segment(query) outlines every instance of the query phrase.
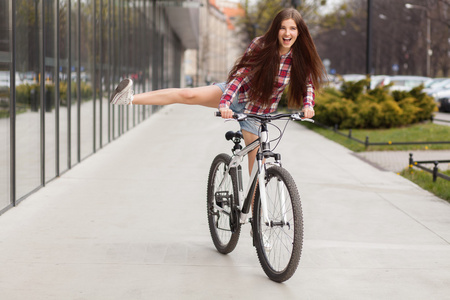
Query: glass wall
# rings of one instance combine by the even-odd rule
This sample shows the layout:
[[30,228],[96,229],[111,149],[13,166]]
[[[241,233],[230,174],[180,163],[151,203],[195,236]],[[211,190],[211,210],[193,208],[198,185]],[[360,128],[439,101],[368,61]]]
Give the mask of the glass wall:
[[170,2],[151,0],[0,0],[0,162],[1,166],[0,181],[0,213],[13,206],[29,195],[120,136],[150,116],[158,108],[137,106],[111,106],[108,100],[114,88],[123,78],[130,77],[134,79],[136,93],[164,87],[180,87],[181,56],[184,49],[177,35],[172,30],[165,13],[166,5]]
[[43,27],[43,0],[17,0],[15,3],[15,51],[16,67],[15,71],[23,81],[16,82],[15,95],[15,144],[16,192],[16,198],[21,198],[40,186],[42,181],[41,175],[41,171],[44,167],[41,163],[41,156],[43,153],[43,148],[41,144],[42,133],[41,128],[44,124],[43,120],[44,112],[42,108],[44,104],[42,101],[41,88],[46,86],[40,83],[45,82],[45,74],[41,73],[42,65],[42,52],[44,44],[43,40],[44,36],[42,31]]
[[11,45],[10,41],[11,31],[11,19],[8,12],[10,11],[9,0],[0,0],[0,212],[10,205],[10,150],[10,110],[11,106],[10,99],[11,98],[10,93],[11,55]]

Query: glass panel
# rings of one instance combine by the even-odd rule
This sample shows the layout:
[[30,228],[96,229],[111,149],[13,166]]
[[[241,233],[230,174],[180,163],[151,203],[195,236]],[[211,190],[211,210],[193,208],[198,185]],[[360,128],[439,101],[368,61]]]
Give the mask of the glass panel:
[[0,44],[0,142],[0,193],[0,211],[9,205],[11,200],[10,199],[10,119],[9,115],[10,105],[10,70],[9,68],[11,59],[10,46],[10,36],[9,1],[5,0],[0,0],[0,41],[2,41]]
[[56,161],[57,157],[56,146],[56,119],[57,114],[55,98],[55,86],[57,74],[56,69],[56,65],[57,61],[56,56],[56,42],[55,5],[55,1],[44,1],[45,27],[45,68],[44,66],[45,74],[45,156],[45,180],[48,181],[56,177]]
[[[114,56],[113,65],[114,71],[113,86],[116,86],[120,81],[122,77],[123,72],[122,67],[122,59],[121,57],[123,50],[121,38],[122,37],[123,17],[123,13],[122,4],[123,0],[115,0],[113,8],[114,8],[114,25],[115,25],[113,37],[114,43]],[[121,116],[123,116],[123,106],[112,106],[114,114],[112,122],[113,130],[113,137],[116,138],[119,136],[122,131],[122,127]]]
[[60,110],[59,117],[59,153],[60,157],[59,162],[59,168],[60,172],[63,172],[69,168],[68,153],[68,130],[69,132],[68,123],[68,99],[69,95],[68,86],[70,76],[69,59],[69,40],[70,36],[69,31],[69,23],[68,19],[69,5],[68,0],[59,0],[59,75],[60,84],[59,91]]
[[93,81],[95,77],[95,69],[94,40],[96,40],[95,35],[94,26],[97,20],[94,17],[94,0],[86,0],[81,2],[81,13],[80,18],[81,24],[79,41],[78,41],[80,49],[80,89],[81,102],[80,109],[80,136],[81,160],[93,152],[94,126],[94,104],[93,100],[94,96],[94,88]]
[[108,82],[109,74],[108,61],[109,57],[108,44],[108,24],[109,17],[107,0],[100,0],[100,8],[98,13],[99,15],[98,19],[101,20],[98,31],[99,31],[99,50],[100,68],[99,81],[99,91],[98,124],[99,139],[97,139],[97,148],[107,144],[108,142],[108,111],[109,107],[108,94]]
[[16,198],[18,199],[40,186],[41,181],[40,166],[40,98],[40,79],[44,80],[40,73],[40,66],[39,64],[41,52],[39,33],[41,29],[41,0],[16,0],[16,71],[23,80],[16,84]]
[[70,6],[71,8],[69,24],[70,28],[70,52],[69,61],[71,72],[69,106],[69,133],[70,139],[69,143],[70,147],[70,168],[78,162],[78,136],[79,130],[77,125],[78,111],[78,89],[77,85],[78,79],[77,74],[79,51],[78,47],[79,43],[78,34],[78,27],[79,23],[78,18],[78,1],[74,0],[69,0]]

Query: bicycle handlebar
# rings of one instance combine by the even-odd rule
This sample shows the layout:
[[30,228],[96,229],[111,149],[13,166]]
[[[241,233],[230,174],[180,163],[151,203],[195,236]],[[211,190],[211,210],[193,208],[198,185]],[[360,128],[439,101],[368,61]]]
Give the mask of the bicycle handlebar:
[[[304,118],[304,113],[302,112],[297,112],[299,113],[285,114],[276,114],[272,115],[268,114],[264,115],[249,114],[239,113],[234,113],[232,117],[232,118],[237,120],[238,121],[242,121],[247,119],[248,118],[256,119],[262,121],[268,121],[286,118],[289,118],[293,120],[300,121],[306,121],[314,123],[314,120],[310,119]],[[215,117],[221,117],[221,113],[219,111],[215,112]]]

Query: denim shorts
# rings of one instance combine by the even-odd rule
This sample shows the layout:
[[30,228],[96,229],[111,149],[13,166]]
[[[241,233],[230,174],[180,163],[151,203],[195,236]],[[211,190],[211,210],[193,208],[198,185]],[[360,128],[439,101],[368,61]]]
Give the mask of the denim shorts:
[[[241,129],[251,133],[258,136],[259,134],[259,123],[253,120],[246,120],[244,121],[239,121],[239,122]],[[230,108],[233,112],[238,113],[244,113],[246,103],[239,103],[238,100],[238,93],[234,98],[232,104],[231,102]],[[224,92],[227,84],[224,82],[220,83],[215,83],[213,84],[217,86]]]

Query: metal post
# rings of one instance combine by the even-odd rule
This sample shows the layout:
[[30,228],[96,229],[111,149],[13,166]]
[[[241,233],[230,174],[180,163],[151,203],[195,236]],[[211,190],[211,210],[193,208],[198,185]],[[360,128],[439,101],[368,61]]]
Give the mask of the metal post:
[[55,56],[55,87],[54,91],[55,103],[55,132],[56,136],[55,141],[55,174],[58,178],[60,174],[60,78],[59,80],[60,58],[59,52],[60,46],[60,38],[59,29],[60,25],[59,14],[59,1],[56,1],[54,5],[54,15],[56,19],[55,24],[54,33],[56,41],[54,46]]
[[[371,49],[372,47],[372,21],[371,12],[372,0],[367,0],[367,25],[366,29],[367,33],[366,48],[366,73],[369,77],[372,73],[371,59],[372,53]],[[370,81],[369,83],[369,88],[370,86]]]
[[438,169],[437,165],[438,167],[438,162],[436,161],[434,162],[433,175],[433,182],[436,182],[437,178]]
[[10,0],[9,3],[9,14],[10,18],[9,23],[10,29],[9,34],[11,59],[10,80],[11,84],[10,85],[10,203],[12,206],[16,206],[16,93],[15,88],[16,58],[16,1]]
[[413,157],[413,153],[410,153],[409,156],[409,168],[412,169],[414,162]]
[[430,77],[431,77],[431,65],[430,61],[432,53],[431,50],[431,20],[429,15],[429,11],[430,10],[426,9],[427,23],[427,55],[426,65],[427,71],[427,76]]
[[[46,50],[45,27],[45,2],[43,1],[39,4],[41,4],[41,20],[39,31],[39,50],[42,51],[39,56],[39,71],[40,75],[39,78],[40,92],[39,96],[40,102],[40,127],[41,125],[40,131],[41,167],[41,186],[45,186],[45,172],[46,174],[45,165],[45,113],[46,109],[45,84],[45,54]],[[38,18],[37,14],[35,18]]]

